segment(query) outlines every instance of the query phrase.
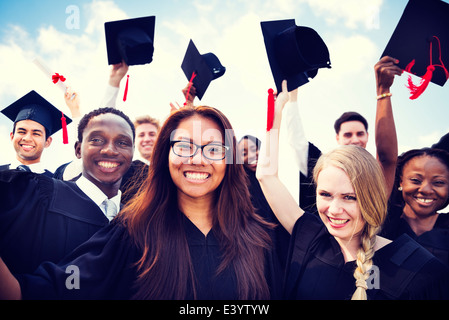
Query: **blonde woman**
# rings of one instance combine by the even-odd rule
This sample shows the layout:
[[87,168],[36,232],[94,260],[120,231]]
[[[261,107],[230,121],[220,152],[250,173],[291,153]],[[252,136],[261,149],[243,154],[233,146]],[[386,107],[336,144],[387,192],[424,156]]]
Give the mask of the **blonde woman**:
[[278,219],[292,236],[287,265],[284,292],[285,298],[296,299],[449,299],[449,282],[447,270],[444,265],[408,236],[404,235],[392,242],[377,235],[385,219],[387,210],[387,196],[384,176],[378,163],[365,149],[355,146],[342,146],[320,158],[314,170],[314,178],[317,188],[317,196],[316,201],[319,217],[303,211],[297,204],[277,176],[278,147],[277,132],[280,128],[282,109],[288,99],[287,87],[284,80],[283,91],[277,97],[273,129],[267,133],[266,141],[262,146],[257,172],[257,176],[267,200]]

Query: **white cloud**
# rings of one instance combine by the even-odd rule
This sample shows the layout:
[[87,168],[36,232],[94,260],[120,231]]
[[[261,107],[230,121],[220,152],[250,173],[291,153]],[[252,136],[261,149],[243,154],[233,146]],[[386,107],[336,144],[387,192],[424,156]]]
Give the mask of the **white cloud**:
[[361,26],[367,29],[375,29],[379,28],[379,19],[380,7],[382,6],[383,0],[347,0],[343,1],[339,0],[307,0],[310,6],[317,15],[322,17],[331,25],[342,23],[348,28],[355,29]]

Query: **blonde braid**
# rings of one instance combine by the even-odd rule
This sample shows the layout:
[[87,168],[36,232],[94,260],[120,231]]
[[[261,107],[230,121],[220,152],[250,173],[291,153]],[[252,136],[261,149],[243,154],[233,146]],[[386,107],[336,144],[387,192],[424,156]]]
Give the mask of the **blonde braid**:
[[354,277],[356,280],[356,289],[352,297],[352,300],[367,300],[367,296],[366,291],[368,288],[366,281],[370,275],[370,269],[372,268],[373,262],[372,260],[375,252],[374,248],[376,239],[377,228],[367,225],[365,229],[368,229],[369,231],[363,233],[361,239],[362,245],[357,254],[357,259],[356,261],[357,267],[354,272]]

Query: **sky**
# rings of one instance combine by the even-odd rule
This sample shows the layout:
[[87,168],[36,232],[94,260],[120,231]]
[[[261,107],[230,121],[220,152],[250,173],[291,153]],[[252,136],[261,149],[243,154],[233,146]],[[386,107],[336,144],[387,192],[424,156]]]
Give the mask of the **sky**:
[[[202,100],[195,103],[215,107],[223,111],[232,123],[238,138],[245,134],[254,134],[263,140],[266,126],[267,90],[274,87],[260,26],[261,21],[295,19],[296,24],[313,28],[323,38],[330,52],[331,69],[320,69],[317,76],[298,90],[299,107],[307,139],[326,152],[336,147],[333,123],[344,111],[356,111],[367,117],[370,137],[367,149],[375,155],[374,128],[376,100],[374,65],[380,58],[407,4],[407,0],[194,0],[115,0],[49,1],[16,0],[18,1],[0,1],[0,109],[4,108],[30,91],[35,90],[66,114],[70,114],[62,93],[32,62],[35,57],[41,58],[53,71],[64,75],[69,86],[80,94],[82,111],[86,113],[101,106],[110,70],[108,65],[104,33],[104,22],[146,16],[156,16],[153,63],[129,68],[130,82],[127,102],[122,101],[124,83],[116,105],[132,119],[139,115],[148,114],[163,121],[168,115],[171,102],[184,103],[184,98],[181,91],[188,82],[180,67],[190,39],[194,42],[201,54],[213,52],[226,68],[226,74],[211,83]],[[392,101],[400,152],[432,145],[449,130],[448,115],[449,84],[443,87],[431,84],[418,100],[410,100],[406,85],[407,75],[396,78],[392,87]],[[44,151],[42,159],[48,169],[53,170],[74,157],[73,142],[63,146],[61,134],[56,134],[50,147]],[[13,124],[0,113],[0,163],[7,163],[14,155],[9,135]],[[296,184],[296,178],[291,178],[290,184]]]

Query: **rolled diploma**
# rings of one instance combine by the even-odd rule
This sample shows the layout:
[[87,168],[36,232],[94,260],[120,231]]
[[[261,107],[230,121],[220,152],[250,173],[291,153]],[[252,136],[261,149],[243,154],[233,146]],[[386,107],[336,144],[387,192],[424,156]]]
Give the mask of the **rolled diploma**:
[[[40,58],[36,57],[33,61],[33,62],[48,78],[48,79],[52,80],[52,76],[55,75],[55,72],[52,72],[45,64]],[[62,81],[58,80],[58,81],[56,84],[63,92],[65,94],[67,90],[67,87]],[[73,94],[71,98],[72,101],[75,97],[75,94]]]

